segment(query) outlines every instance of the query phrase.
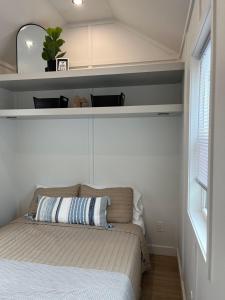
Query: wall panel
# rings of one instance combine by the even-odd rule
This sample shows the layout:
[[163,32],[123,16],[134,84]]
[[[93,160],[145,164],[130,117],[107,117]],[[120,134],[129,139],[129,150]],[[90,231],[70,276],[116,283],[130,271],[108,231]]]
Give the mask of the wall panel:
[[[181,121],[179,117],[173,118],[169,117],[151,118],[96,119],[94,125],[94,184],[115,184],[132,185],[138,188],[143,194],[143,199],[145,210],[145,219],[148,236],[148,242],[157,245],[175,248],[177,247],[177,212],[179,197],[179,185],[180,149],[179,145],[180,141],[180,127]],[[156,221],[163,221],[165,224],[165,232],[160,233],[156,231]]]
[[18,203],[16,195],[16,182],[15,184],[16,176],[16,170],[15,163],[16,165],[15,156],[15,139],[16,137],[14,124],[9,120],[0,120],[0,208],[0,225],[4,224],[16,216],[17,211]]
[[87,118],[82,120],[39,120],[35,121],[23,120],[16,121],[17,133],[16,156],[17,178],[18,193],[17,196],[21,205],[20,210],[24,212],[32,197],[32,194],[37,184],[63,186],[76,184],[80,182],[89,182],[89,122]]
[[164,60],[170,60],[177,59],[178,57],[177,53],[171,50],[151,39],[146,35],[142,34],[123,24],[118,22],[101,22],[103,23],[64,26],[63,37],[66,42],[64,46],[64,50],[67,51],[67,56],[70,60],[70,66],[74,68],[86,66],[90,67],[94,66],[111,65],[125,64],[149,62],[154,62]]

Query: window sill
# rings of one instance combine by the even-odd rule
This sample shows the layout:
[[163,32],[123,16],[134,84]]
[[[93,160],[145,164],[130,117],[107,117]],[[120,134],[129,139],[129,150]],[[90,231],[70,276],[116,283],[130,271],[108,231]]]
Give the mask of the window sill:
[[188,211],[188,214],[193,228],[200,248],[205,261],[206,263],[207,253],[207,219],[204,217],[202,212],[198,211]]

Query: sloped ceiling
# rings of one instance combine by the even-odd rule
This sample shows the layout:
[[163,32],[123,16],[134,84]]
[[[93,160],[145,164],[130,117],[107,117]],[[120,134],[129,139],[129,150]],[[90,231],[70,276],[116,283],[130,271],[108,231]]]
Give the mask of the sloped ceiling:
[[190,0],[84,0],[84,5],[78,8],[72,4],[72,0],[0,0],[1,7],[0,14],[0,60],[5,61],[13,65],[16,65],[16,33],[21,26],[27,23],[36,23],[45,26],[51,26],[75,23],[85,23],[112,20],[116,20],[127,25],[142,34],[154,40],[168,48],[178,53],[181,43]]
[[72,0],[49,0],[49,1],[58,11],[62,16],[64,19],[66,23],[83,23],[99,21],[104,20],[113,19],[114,17],[112,9],[108,0],[84,0],[84,4],[83,5],[79,7],[72,4]]
[[189,4],[189,0],[120,0],[109,0],[111,6],[114,14],[119,20],[135,28],[139,31],[147,35],[151,38],[163,44],[174,51],[178,52],[181,44],[183,34],[188,11]]
[[190,0],[84,0],[84,5],[80,7],[73,6],[72,1],[70,0],[49,0],[63,17],[66,23],[94,22],[104,20],[115,19],[131,27],[153,39],[174,51],[179,52],[188,11],[189,3]]

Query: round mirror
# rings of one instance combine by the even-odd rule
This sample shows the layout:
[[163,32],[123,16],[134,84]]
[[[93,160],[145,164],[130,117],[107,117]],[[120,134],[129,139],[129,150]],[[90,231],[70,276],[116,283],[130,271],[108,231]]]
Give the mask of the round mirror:
[[17,35],[17,69],[18,73],[28,73],[43,72],[45,71],[46,63],[42,58],[43,43],[45,38],[46,32],[44,28],[38,25],[34,24],[27,24],[20,28]]

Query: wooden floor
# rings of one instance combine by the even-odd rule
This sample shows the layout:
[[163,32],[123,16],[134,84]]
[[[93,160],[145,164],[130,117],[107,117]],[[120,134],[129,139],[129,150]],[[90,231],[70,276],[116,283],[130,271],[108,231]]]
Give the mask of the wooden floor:
[[159,256],[153,255],[151,258],[152,270],[143,276],[142,289],[142,296],[141,300],[182,300],[182,296],[181,289],[179,274],[177,259],[176,257]]

